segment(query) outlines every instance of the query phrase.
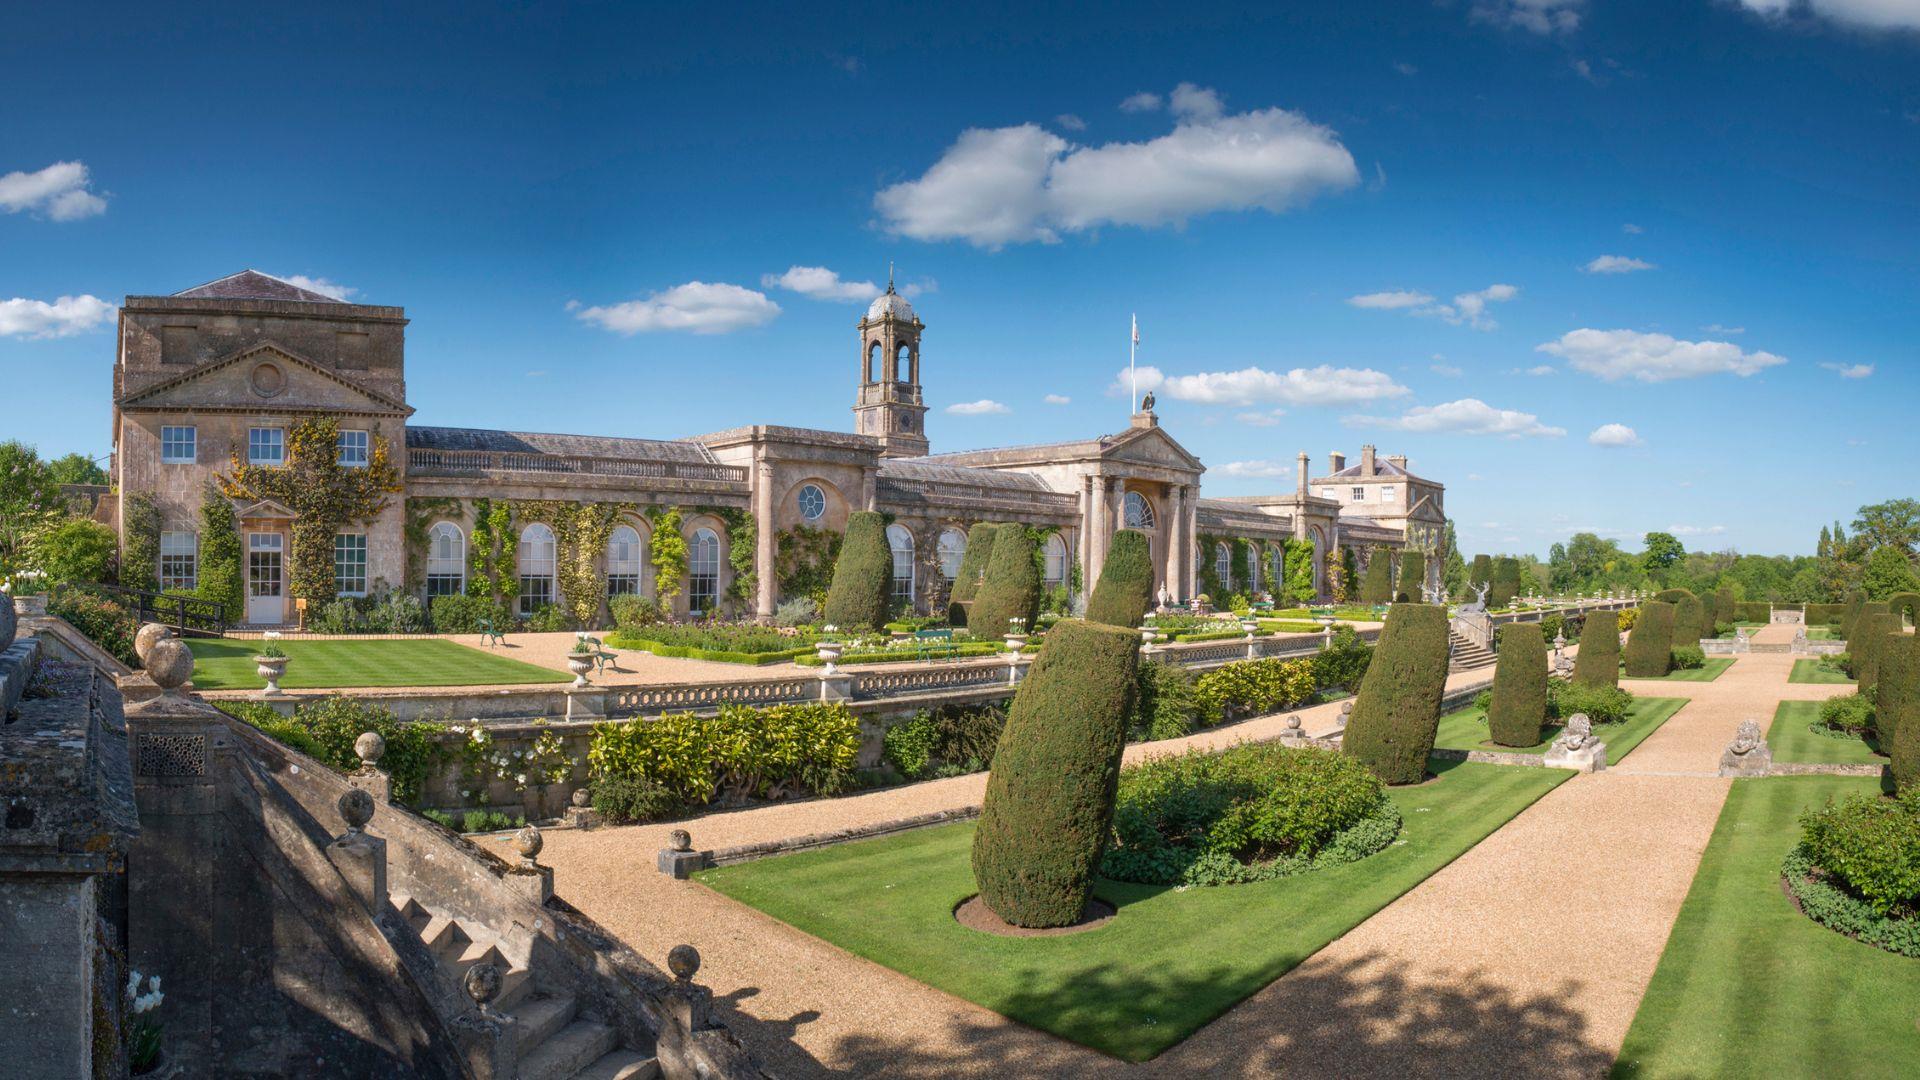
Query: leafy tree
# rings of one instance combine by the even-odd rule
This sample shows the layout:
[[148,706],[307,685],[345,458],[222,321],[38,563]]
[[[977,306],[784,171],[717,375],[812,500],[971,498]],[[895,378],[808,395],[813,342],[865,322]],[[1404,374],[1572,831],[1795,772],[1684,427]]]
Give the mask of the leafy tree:
[[1920,546],[1920,499],[1902,498],[1859,508],[1853,526],[1855,543],[1870,549],[1892,547],[1910,559],[1914,557],[1916,546]]
[[1868,596],[1877,599],[1887,599],[1899,593],[1920,591],[1920,577],[1916,577],[1911,560],[1903,550],[1896,546],[1889,544],[1874,548],[1868,558],[1862,574],[1861,584]]
[[58,486],[46,464],[40,460],[34,448],[18,441],[0,442],[0,580],[5,580],[28,568],[30,538],[56,515],[61,505]]
[[1449,596],[1458,598],[1464,595],[1468,579],[1468,567],[1458,546],[1454,522],[1448,518],[1444,531],[1444,559],[1442,575],[1442,583]]
[[86,518],[70,517],[47,526],[35,535],[32,545],[32,563],[43,573],[48,584],[80,583],[105,583],[112,580],[118,543],[116,535],[109,527]]
[[1641,557],[1643,567],[1650,574],[1658,575],[1676,565],[1686,554],[1684,547],[1676,537],[1666,532],[1650,532],[1644,535],[1644,550]]
[[109,482],[106,472],[92,459],[81,453],[76,452],[67,454],[48,463],[48,470],[55,484],[96,485],[105,485]]

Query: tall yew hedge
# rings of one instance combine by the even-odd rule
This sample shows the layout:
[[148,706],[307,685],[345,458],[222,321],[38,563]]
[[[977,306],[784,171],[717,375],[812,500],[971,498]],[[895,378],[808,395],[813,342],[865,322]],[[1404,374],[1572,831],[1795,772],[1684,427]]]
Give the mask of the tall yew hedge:
[[1642,603],[1630,634],[1624,656],[1626,676],[1632,678],[1659,678],[1669,673],[1674,642],[1675,605],[1657,600]]
[[1572,680],[1578,684],[1612,687],[1617,686],[1620,661],[1618,611],[1595,611],[1588,614],[1582,631]]
[[882,514],[870,511],[858,511],[850,514],[822,616],[825,622],[844,629],[876,629],[887,623],[891,604],[892,576],[892,558],[886,535],[886,522]]
[[966,626],[966,607],[974,598],[991,557],[993,544],[998,528],[994,523],[978,522],[969,528],[962,560],[954,581],[950,596],[949,620],[952,626]]
[[1897,791],[1903,793],[1920,784],[1920,640],[1891,638],[1879,662],[1879,683],[1876,691],[1875,722],[1879,747],[1891,757],[1891,770]]
[[[1899,618],[1890,613],[1877,611],[1863,614],[1855,621],[1856,636],[1848,644],[1858,693],[1869,696],[1878,681],[1881,659],[1895,640],[1894,636],[1900,629]],[[1906,640],[1903,634],[1899,641]]]
[[1492,571],[1492,557],[1485,554],[1475,555],[1470,568],[1468,580],[1469,587],[1476,587],[1482,585],[1491,585]]
[[972,851],[972,867],[984,904],[1010,924],[1031,928],[1063,927],[1079,920],[1109,832],[1138,661],[1138,638],[1134,629],[1063,619],[1048,632],[1046,645],[1016,694],[993,759]]
[[1360,688],[1342,743],[1342,752],[1359,759],[1388,784],[1418,783],[1425,777],[1427,760],[1435,739],[1448,666],[1448,619],[1445,609],[1436,605],[1398,604],[1391,607]]
[[1389,603],[1392,599],[1392,571],[1390,554],[1383,548],[1373,548],[1361,584],[1360,599],[1363,604],[1377,605]]
[[1520,591],[1520,570],[1517,558],[1502,556],[1494,562],[1491,583],[1491,590],[1488,601],[1489,609],[1505,608],[1510,605]]
[[1395,592],[1395,599],[1404,602],[1421,602],[1425,601],[1426,568],[1425,553],[1418,551],[1406,551],[1401,554],[1398,582]]
[[1031,630],[1042,596],[1041,570],[1035,556],[1036,546],[1026,526],[1009,523],[997,526],[992,555],[981,586],[968,608],[968,625],[974,636],[989,641],[996,641],[1009,632],[1010,620],[1020,617]]
[[1920,593],[1902,592],[1893,595],[1887,603],[1891,613],[1913,623],[1916,627],[1920,627]]
[[1488,718],[1492,741],[1504,746],[1531,747],[1539,742],[1546,709],[1547,651],[1541,627],[1535,623],[1514,623],[1502,629],[1498,643],[1498,654]]
[[1097,584],[1088,602],[1085,618],[1090,622],[1133,628],[1138,627],[1151,604],[1154,574],[1148,537],[1138,530],[1124,529],[1115,533],[1110,543]]
[[1656,594],[1655,600],[1670,604],[1674,607],[1672,641],[1674,646],[1697,645],[1699,639],[1704,636],[1702,629],[1705,613],[1699,597],[1687,589],[1673,588]]

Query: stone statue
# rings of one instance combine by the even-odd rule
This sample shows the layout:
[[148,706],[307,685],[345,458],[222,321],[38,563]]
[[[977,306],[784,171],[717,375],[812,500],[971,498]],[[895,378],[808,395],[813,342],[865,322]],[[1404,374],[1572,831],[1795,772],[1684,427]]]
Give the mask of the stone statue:
[[1486,609],[1486,598],[1490,590],[1490,584],[1479,584],[1481,585],[1469,586],[1477,592],[1475,599],[1464,604],[1459,609],[1459,614],[1484,613]]
[[1554,745],[1569,750],[1581,750],[1595,741],[1592,732],[1590,719],[1583,713],[1577,713],[1571,717],[1560,735],[1554,740]]
[[1150,391],[1144,395],[1141,404],[1141,412],[1146,413],[1152,413],[1155,403],[1155,395]]
[[1765,776],[1771,769],[1771,752],[1758,721],[1750,718],[1741,722],[1734,738],[1722,756],[1718,774],[1723,777]]
[[1543,759],[1543,764],[1548,767],[1570,768],[1583,772],[1597,772],[1606,769],[1606,745],[1593,734],[1590,718],[1585,713],[1576,713],[1568,719],[1559,736],[1553,741]]

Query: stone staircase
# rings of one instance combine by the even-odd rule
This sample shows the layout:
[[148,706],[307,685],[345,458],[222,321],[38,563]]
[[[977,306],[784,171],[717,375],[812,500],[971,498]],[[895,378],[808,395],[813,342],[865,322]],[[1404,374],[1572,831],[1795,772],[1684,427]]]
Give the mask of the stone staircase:
[[1486,668],[1495,664],[1497,658],[1492,651],[1463,635],[1459,631],[1450,629],[1449,633],[1450,655],[1449,674]]
[[527,943],[432,909],[409,895],[393,894],[390,901],[402,920],[411,927],[456,986],[462,983],[470,969],[491,963],[501,974],[500,988],[488,1005],[511,1021],[515,1061],[513,1076],[521,1080],[652,1080],[661,1074],[655,1055],[619,1046],[619,1035],[610,1025],[583,1013],[574,994],[540,990],[530,966]]

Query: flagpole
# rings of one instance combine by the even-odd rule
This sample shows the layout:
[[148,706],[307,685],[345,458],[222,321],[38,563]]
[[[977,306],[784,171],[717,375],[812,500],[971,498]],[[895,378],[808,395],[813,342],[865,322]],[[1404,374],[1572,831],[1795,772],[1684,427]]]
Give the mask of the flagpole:
[[1129,367],[1131,403],[1129,409],[1130,415],[1133,410],[1138,408],[1139,397],[1137,387],[1137,374],[1135,368],[1135,362],[1138,341],[1137,312],[1132,317],[1132,325],[1130,337]]

